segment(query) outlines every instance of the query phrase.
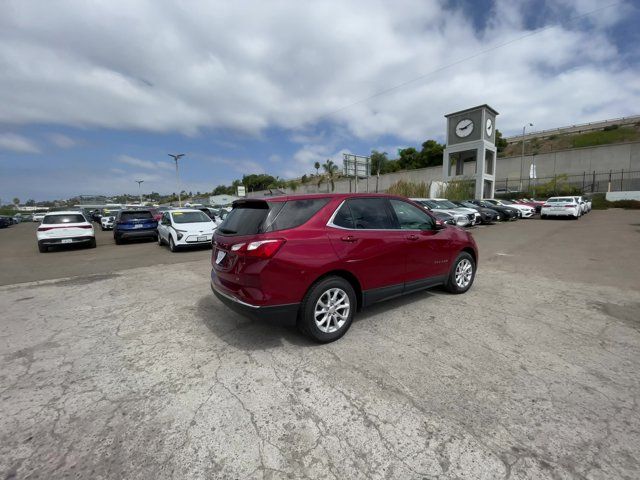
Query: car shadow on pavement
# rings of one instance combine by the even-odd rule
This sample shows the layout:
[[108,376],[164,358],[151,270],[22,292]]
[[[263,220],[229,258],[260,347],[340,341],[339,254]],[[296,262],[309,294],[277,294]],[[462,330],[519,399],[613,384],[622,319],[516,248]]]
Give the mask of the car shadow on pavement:
[[231,346],[244,351],[261,350],[276,348],[289,344],[306,347],[318,346],[319,345],[309,340],[300,333],[295,326],[286,325],[278,322],[253,320],[236,313],[228,308],[212,295],[208,295],[198,300],[196,314],[213,334]]
[[[297,327],[271,321],[262,321],[249,319],[229,309],[210,294],[198,300],[196,314],[212,333],[229,345],[244,351],[263,350],[282,347],[286,344],[290,344],[302,347],[317,347],[321,345],[308,339],[296,328]],[[355,325],[359,322],[377,315],[385,315],[395,309],[405,308],[416,302],[440,295],[449,295],[443,288],[436,288],[431,290],[420,291],[393,299],[375,304],[357,313],[353,323]]]

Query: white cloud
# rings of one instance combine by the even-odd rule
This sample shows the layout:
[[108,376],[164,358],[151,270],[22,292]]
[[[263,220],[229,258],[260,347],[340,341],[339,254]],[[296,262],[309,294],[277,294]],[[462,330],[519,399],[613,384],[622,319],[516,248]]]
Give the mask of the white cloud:
[[147,170],[173,170],[172,165],[168,162],[153,161],[145,160],[134,157],[128,155],[122,154],[115,159],[120,163],[135,167],[141,168]]
[[75,140],[65,135],[57,133],[53,133],[48,136],[50,141],[55,145],[60,148],[68,149],[76,146],[78,142]]
[[[313,126],[318,122],[338,124],[351,134],[374,141],[389,134],[415,143],[443,132],[445,113],[486,102],[501,112],[497,127],[510,132],[527,120],[543,127],[634,114],[640,101],[640,67],[620,63],[618,52],[607,36],[631,6],[607,8],[585,21],[558,25],[526,39],[423,78],[408,85],[344,110],[338,109],[475,53],[523,35],[523,8],[531,8],[532,2],[496,1],[487,29],[475,31],[471,20],[459,11],[446,11],[441,0],[287,2],[276,3],[259,1],[170,3],[149,0],[90,3],[79,0],[32,2],[9,0],[0,5],[0,122],[19,125],[35,123],[184,133],[192,136],[205,129],[224,129],[258,134],[272,127],[293,131],[291,142],[315,145]],[[602,6],[597,0],[550,0],[548,12],[562,19]]]
[[23,136],[11,133],[0,134],[0,149],[8,150],[19,153],[40,153],[40,148],[34,142]]

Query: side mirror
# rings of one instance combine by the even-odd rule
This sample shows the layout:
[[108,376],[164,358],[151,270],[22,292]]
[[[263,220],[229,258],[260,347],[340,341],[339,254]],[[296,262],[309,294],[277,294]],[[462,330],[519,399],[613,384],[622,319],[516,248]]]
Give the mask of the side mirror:
[[435,230],[442,230],[446,228],[446,224],[440,220],[436,220],[435,223]]

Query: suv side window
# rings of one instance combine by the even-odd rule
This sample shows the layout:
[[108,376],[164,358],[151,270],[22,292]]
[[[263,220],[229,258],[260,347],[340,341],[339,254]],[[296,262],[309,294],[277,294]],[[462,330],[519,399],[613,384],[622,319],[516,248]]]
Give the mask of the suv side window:
[[336,214],[333,220],[333,224],[339,227],[350,229],[355,229],[355,228],[351,211],[347,202],[344,202]]
[[356,229],[369,229],[388,230],[397,228],[388,208],[387,198],[357,198],[350,199],[346,202],[351,213],[353,224]]
[[390,203],[396,216],[401,229],[410,230],[431,230],[435,229],[435,223],[430,215],[416,207],[406,202],[399,200],[391,199]]

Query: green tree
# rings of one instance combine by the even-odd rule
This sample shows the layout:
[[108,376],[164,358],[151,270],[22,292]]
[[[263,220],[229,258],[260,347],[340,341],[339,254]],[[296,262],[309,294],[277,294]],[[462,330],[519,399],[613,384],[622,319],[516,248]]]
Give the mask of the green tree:
[[498,154],[501,154],[505,150],[508,145],[508,141],[507,140],[503,138],[502,133],[497,129],[496,128],[495,135],[495,143]]
[[400,150],[398,162],[401,169],[412,169],[416,168],[419,164],[419,154],[417,150],[413,147],[409,147]]
[[304,184],[308,181],[308,178],[306,174],[302,175],[302,176],[300,180],[301,183]]
[[244,175],[241,183],[246,187],[248,191],[253,191],[266,190],[268,187],[276,182],[276,178],[270,175],[264,174],[252,174],[248,175]]
[[337,175],[338,167],[332,160],[328,159],[322,166],[324,170],[327,181],[327,191],[329,191],[329,184],[331,187],[331,191],[335,191],[335,183],[334,181]]
[[434,140],[427,140],[422,145],[422,150],[420,151],[416,169],[417,168],[421,168],[433,166],[442,165],[443,161],[443,154],[445,145],[441,144]]
[[36,202],[32,199],[29,199],[26,203],[27,206],[35,206]]
[[18,197],[14,197],[13,200],[13,204],[17,206],[18,205],[20,204],[20,199]]
[[387,162],[389,161],[387,157],[388,154],[385,152],[380,152],[373,150],[370,157],[371,167],[371,174],[376,175],[379,173],[384,173],[384,168]]
[[319,170],[321,166],[320,162],[316,161],[314,164],[314,168],[316,169],[316,175],[319,175]]

